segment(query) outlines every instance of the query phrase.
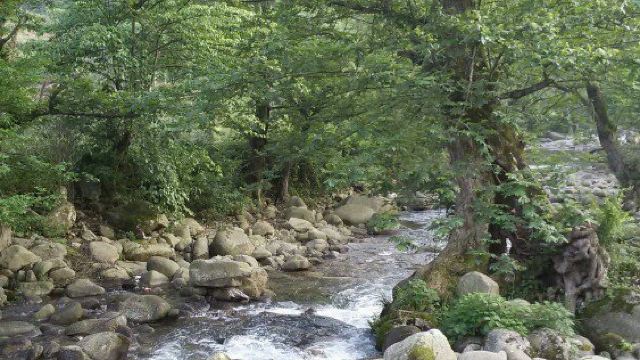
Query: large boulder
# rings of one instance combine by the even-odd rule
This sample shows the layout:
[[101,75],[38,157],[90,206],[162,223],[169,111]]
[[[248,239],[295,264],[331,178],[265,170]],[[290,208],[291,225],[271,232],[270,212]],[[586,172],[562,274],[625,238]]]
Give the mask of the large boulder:
[[130,341],[124,336],[115,332],[101,332],[84,337],[77,345],[94,360],[117,360],[126,359],[130,343]]
[[316,215],[315,211],[310,210],[305,207],[298,207],[292,206],[287,209],[285,213],[286,218],[291,219],[289,218],[294,218],[303,219],[308,221],[312,223],[316,221]]
[[50,260],[57,259],[63,259],[67,254],[67,250],[65,245],[59,243],[51,242],[46,243],[37,245],[30,249],[32,253],[38,256],[42,259]]
[[77,215],[74,205],[72,203],[65,201],[53,210],[49,214],[46,219],[46,223],[50,228],[58,230],[67,231],[71,229],[75,223]]
[[527,338],[531,345],[531,351],[535,356],[549,360],[571,360],[572,344],[567,339],[554,330],[546,328],[538,329],[529,334]]
[[289,271],[298,271],[310,269],[311,265],[308,259],[301,255],[292,255],[285,258],[285,262],[282,266],[282,270]]
[[457,356],[451,348],[447,339],[439,330],[434,329],[427,332],[423,332],[412,335],[401,341],[390,346],[384,353],[384,360],[411,360],[418,359],[441,360],[456,360]]
[[139,323],[144,323],[157,321],[166,317],[171,309],[171,305],[166,301],[160,297],[155,295],[132,295],[119,304],[119,309],[128,320]]
[[123,246],[126,260],[147,262],[151,257],[156,256],[171,258],[175,258],[175,251],[170,245],[166,244],[140,244],[133,242],[128,242]]
[[490,294],[499,295],[499,285],[492,279],[486,275],[476,271],[472,271],[462,276],[459,280],[457,287],[457,292],[459,296],[471,293],[485,293]]
[[12,245],[1,252],[0,257],[0,268],[8,269],[15,272],[25,267],[36,263],[41,261],[41,258],[20,245]]
[[255,247],[243,230],[239,228],[230,229],[218,231],[211,245],[212,255],[251,255],[255,249]]
[[360,204],[348,204],[339,207],[335,210],[335,214],[344,222],[351,225],[357,225],[367,223],[373,216],[376,213],[374,209]]
[[387,332],[384,336],[384,340],[382,344],[382,350],[383,352],[392,345],[401,341],[412,335],[416,334],[421,332],[420,328],[412,325],[408,325],[404,326],[399,326],[395,327]]
[[108,243],[101,241],[94,241],[89,244],[89,251],[91,256],[94,261],[102,263],[114,264],[118,260],[120,256],[119,252],[117,247]]
[[304,219],[298,218],[290,218],[288,221],[288,225],[294,230],[298,232],[307,232],[313,229],[315,229],[314,225],[310,222]]
[[142,275],[140,282],[143,286],[151,288],[156,287],[162,286],[167,284],[171,281],[167,276],[159,272],[154,270],[150,270]]
[[273,226],[269,222],[265,221],[257,221],[252,227],[252,234],[254,235],[267,236],[271,236],[275,234],[275,230]]
[[238,287],[242,285],[242,279],[250,277],[253,269],[248,263],[244,262],[225,259],[212,259],[208,260],[197,260],[191,263],[189,272],[191,284],[195,286],[216,288],[223,287]]
[[80,303],[74,301],[63,305],[51,316],[50,321],[55,324],[60,325],[69,325],[81,319],[84,315],[84,311]]
[[355,194],[350,196],[345,200],[344,205],[355,205],[364,206],[372,209],[377,213],[385,212],[393,209],[386,199],[380,196],[367,196]]
[[127,325],[127,320],[125,316],[120,314],[115,314],[106,318],[94,319],[87,319],[76,322],[66,327],[64,333],[68,336],[80,335],[83,336],[108,331],[116,331],[117,329]]
[[609,349],[614,345],[622,340],[632,344],[636,343],[640,343],[640,293],[626,292],[618,292],[611,298],[607,298],[590,304],[583,313],[583,317],[582,326],[585,331],[585,336],[592,340],[596,347],[602,349]]
[[505,329],[494,329],[489,332],[486,337],[484,346],[484,350],[494,352],[506,351],[510,349],[520,350],[528,354],[531,354],[531,345],[529,341],[518,333],[514,331]]
[[184,218],[176,223],[176,227],[184,227],[188,228],[191,236],[193,237],[197,237],[203,234],[205,234],[204,233],[206,229],[194,219],[192,218]]
[[193,242],[192,247],[192,259],[209,259],[209,240],[203,236],[198,238]]
[[23,336],[30,335],[39,335],[40,331],[37,327],[30,323],[22,321],[14,321],[0,320],[0,338],[5,337],[13,337],[23,335]]
[[180,265],[174,261],[163,257],[154,256],[149,259],[147,263],[147,270],[151,271],[153,270],[163,274],[167,277],[170,278],[180,269]]
[[88,279],[78,279],[66,287],[66,293],[68,297],[74,298],[101,295],[105,293],[105,289],[101,286],[97,285]]

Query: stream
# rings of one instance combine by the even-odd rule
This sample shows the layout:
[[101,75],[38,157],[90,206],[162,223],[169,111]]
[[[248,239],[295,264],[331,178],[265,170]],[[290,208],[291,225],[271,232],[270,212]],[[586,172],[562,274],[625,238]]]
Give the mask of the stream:
[[189,314],[170,324],[157,326],[155,331],[139,336],[139,344],[131,353],[137,359],[171,360],[184,359],[204,360],[216,352],[224,352],[235,360],[290,360],[325,359],[340,360],[373,359],[381,356],[374,348],[374,341],[368,322],[381,312],[384,299],[390,298],[393,286],[413,272],[416,267],[434,258],[433,247],[441,244],[434,244],[432,235],[428,229],[431,222],[443,214],[439,211],[401,213],[402,226],[396,235],[410,237],[417,246],[431,249],[412,252],[399,252],[387,236],[369,237],[349,245],[349,251],[336,259],[326,261],[310,271],[294,273],[270,272],[269,286],[277,295],[271,302],[213,307],[206,303],[182,304],[182,310]]

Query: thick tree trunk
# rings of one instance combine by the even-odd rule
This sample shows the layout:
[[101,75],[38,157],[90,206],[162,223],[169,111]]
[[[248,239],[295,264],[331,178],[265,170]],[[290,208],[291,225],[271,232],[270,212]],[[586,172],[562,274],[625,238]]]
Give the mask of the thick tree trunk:
[[284,203],[288,202],[290,197],[289,188],[289,184],[291,176],[292,168],[292,162],[288,160],[283,169],[281,174],[280,185],[278,195],[278,200]]
[[626,197],[627,206],[632,210],[637,209],[640,204],[640,184],[633,180],[628,165],[623,157],[617,137],[617,127],[610,119],[608,113],[607,104],[600,87],[597,83],[591,82],[586,86],[589,104],[596,127],[600,144],[606,153],[608,165],[610,169],[623,187],[629,188]]
[[268,103],[258,102],[256,105],[256,116],[258,123],[254,129],[254,133],[250,135],[248,140],[250,151],[247,163],[245,167],[247,182],[256,187],[255,194],[260,204],[262,202],[263,184],[264,174],[267,164],[267,160],[264,151],[267,144],[267,134],[271,113],[271,107]]

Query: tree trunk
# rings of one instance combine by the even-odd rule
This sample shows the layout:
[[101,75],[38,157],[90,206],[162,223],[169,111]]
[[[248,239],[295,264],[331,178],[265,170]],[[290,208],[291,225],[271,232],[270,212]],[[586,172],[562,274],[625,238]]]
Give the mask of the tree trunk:
[[266,157],[264,153],[265,147],[267,143],[267,135],[271,112],[271,107],[268,103],[258,102],[256,105],[256,117],[258,122],[252,133],[249,137],[249,144],[250,152],[248,161],[245,167],[246,173],[246,178],[249,183],[256,187],[255,192],[256,197],[259,203],[262,203],[263,184],[264,172],[266,168]]
[[586,88],[593,119],[594,119],[600,144],[606,153],[608,165],[610,169],[623,187],[630,188],[626,195],[627,204],[631,210],[635,210],[639,206],[638,201],[640,198],[640,185],[632,180],[628,164],[625,163],[625,160],[620,150],[620,145],[617,138],[617,127],[610,119],[608,113],[607,104],[600,87],[597,83],[589,82]]
[[292,169],[292,161],[287,161],[282,171],[280,182],[280,186],[278,196],[278,200],[285,203],[289,200],[290,196],[289,189],[289,185]]

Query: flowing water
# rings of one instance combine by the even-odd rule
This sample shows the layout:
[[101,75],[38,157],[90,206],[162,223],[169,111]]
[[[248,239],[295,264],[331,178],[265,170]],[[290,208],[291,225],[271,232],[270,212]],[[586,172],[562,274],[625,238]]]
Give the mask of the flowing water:
[[409,237],[420,247],[431,249],[407,253],[398,251],[387,236],[370,237],[349,245],[349,252],[334,260],[326,261],[311,271],[296,273],[271,272],[269,284],[278,296],[271,302],[215,308],[205,303],[183,305],[188,314],[175,322],[158,327],[155,332],[140,337],[140,346],[134,350],[138,359],[172,360],[177,359],[204,359],[218,351],[226,352],[232,359],[255,360],[289,360],[326,359],[339,360],[374,359],[381,355],[374,349],[374,340],[367,322],[380,313],[384,299],[390,297],[393,286],[412,273],[416,267],[429,261],[436,255],[432,252],[435,244],[427,226],[436,218],[443,215],[438,211],[404,213],[401,217],[403,226],[396,235]]

